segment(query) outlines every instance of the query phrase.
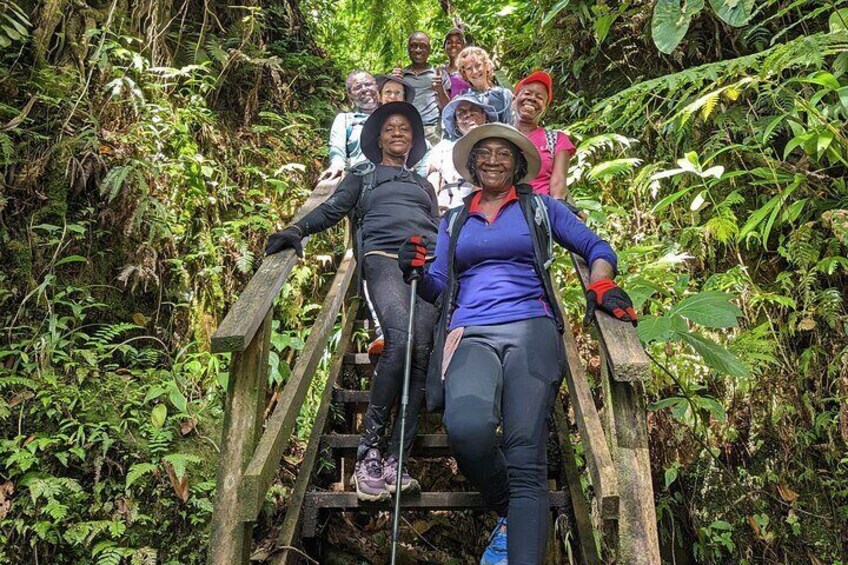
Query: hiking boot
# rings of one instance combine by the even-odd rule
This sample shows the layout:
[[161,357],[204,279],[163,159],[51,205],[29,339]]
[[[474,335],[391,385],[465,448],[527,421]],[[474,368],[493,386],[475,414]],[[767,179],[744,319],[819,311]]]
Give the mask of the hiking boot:
[[[383,476],[386,486],[386,490],[390,493],[396,493],[396,484],[398,465],[398,461],[394,456],[390,456],[384,463],[383,468]],[[420,486],[417,480],[413,479],[404,468],[401,477],[401,493],[411,493],[420,491]]]
[[374,357],[381,356],[383,352],[384,348],[384,339],[382,335],[380,335],[368,345],[367,352],[370,356]]
[[383,466],[381,452],[376,448],[370,448],[366,453],[364,458],[356,462],[353,478],[356,489],[357,498],[362,501],[378,501],[386,499],[390,497],[386,489],[386,485],[383,475]]
[[480,565],[508,565],[507,556],[507,518],[499,518],[497,524],[491,534],[489,544],[480,561]]

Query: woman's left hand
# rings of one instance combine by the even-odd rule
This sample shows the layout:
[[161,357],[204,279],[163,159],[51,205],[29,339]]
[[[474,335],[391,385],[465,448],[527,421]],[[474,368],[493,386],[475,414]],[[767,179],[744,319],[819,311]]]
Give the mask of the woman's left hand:
[[595,321],[595,310],[599,309],[620,320],[631,322],[633,326],[637,326],[637,317],[630,297],[611,279],[602,279],[594,282],[589,285],[586,292],[587,308],[583,324],[587,326]]

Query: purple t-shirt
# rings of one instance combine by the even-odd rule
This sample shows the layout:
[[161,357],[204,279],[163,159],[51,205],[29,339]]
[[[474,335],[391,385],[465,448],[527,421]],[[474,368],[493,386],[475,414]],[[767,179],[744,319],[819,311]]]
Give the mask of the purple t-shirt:
[[[540,127],[526,134],[526,135],[538,150],[541,157],[541,166],[540,171],[536,178],[529,183],[535,193],[541,194],[550,195],[550,181],[552,174],[554,158],[547,146],[547,141],[544,128]],[[568,136],[561,132],[557,132],[557,138],[554,155],[558,154],[563,151],[567,151],[573,156],[576,150]]]
[[[533,246],[530,231],[517,199],[513,197],[507,200],[490,224],[481,212],[471,212],[458,237],[456,252],[456,273],[459,286],[456,304],[448,329],[478,325],[500,324],[537,317],[553,317],[541,280],[535,271]],[[609,244],[593,232],[574,216],[565,205],[549,197],[544,197],[554,240],[559,244],[583,257],[590,266],[596,259],[604,259],[615,267],[618,259]],[[432,302],[444,291],[448,275],[447,254],[450,237],[447,230],[447,217],[441,220],[436,246],[436,258],[425,272],[419,287],[419,295]]]
[[450,73],[449,77],[450,85],[449,97],[451,100],[469,88],[471,86],[461,77],[460,73]]

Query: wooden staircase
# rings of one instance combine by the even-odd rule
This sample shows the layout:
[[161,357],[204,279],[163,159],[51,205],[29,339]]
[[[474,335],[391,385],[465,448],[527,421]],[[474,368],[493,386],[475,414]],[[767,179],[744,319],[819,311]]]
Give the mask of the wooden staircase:
[[[288,501],[275,550],[267,560],[276,564],[306,562],[304,548],[318,546],[310,541],[322,536],[321,523],[331,512],[391,510],[391,502],[363,503],[357,500],[349,481],[359,435],[357,425],[368,401],[368,391],[355,387],[372,368],[368,355],[355,350],[351,339],[361,305],[352,284],[355,262],[350,251],[343,257],[314,325],[271,414],[262,421],[266,400],[269,342],[273,302],[297,260],[292,250],[267,257],[212,337],[212,351],[233,353],[225,403],[225,417],[217,479],[217,492],[207,563],[222,565],[247,564],[250,559],[253,528],[295,426],[300,410],[337,322],[341,328],[339,344],[330,355],[326,382],[306,450]],[[660,564],[642,384],[649,373],[648,360],[631,326],[599,313],[598,329],[602,362],[603,420],[597,409],[569,326],[563,336],[570,369],[565,379],[571,411],[564,402],[556,402],[552,421],[561,464],[550,478],[552,519],[564,516],[578,545],[573,549],[582,563]],[[403,508],[412,511],[484,511],[478,492],[428,490],[423,483],[424,492],[402,498]],[[413,461],[450,456],[450,448],[436,416],[422,414],[422,426],[412,455]],[[583,491],[570,433],[574,428],[579,433],[592,492],[588,500]],[[299,218],[326,198],[335,187],[335,183],[320,183],[299,212]],[[330,456],[334,463],[334,480],[315,481],[318,458]],[[563,563],[562,543],[551,535],[548,563]],[[584,283],[589,280],[586,265],[578,257],[572,257]],[[345,416],[334,423],[331,407]]]

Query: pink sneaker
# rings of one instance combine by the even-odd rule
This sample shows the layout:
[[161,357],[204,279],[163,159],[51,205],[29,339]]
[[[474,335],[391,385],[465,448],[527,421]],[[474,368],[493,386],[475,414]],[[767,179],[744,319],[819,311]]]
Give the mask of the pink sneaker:
[[[398,463],[397,459],[393,455],[383,462],[383,478],[386,486],[386,490],[390,493],[396,493],[396,486]],[[404,467],[401,477],[401,493],[413,493],[421,491],[419,482],[411,477]]]
[[381,453],[378,448],[371,448],[367,452],[364,458],[356,462],[353,478],[356,489],[357,498],[362,501],[378,501],[390,498],[390,495],[386,488],[386,484],[384,478],[384,470]]

